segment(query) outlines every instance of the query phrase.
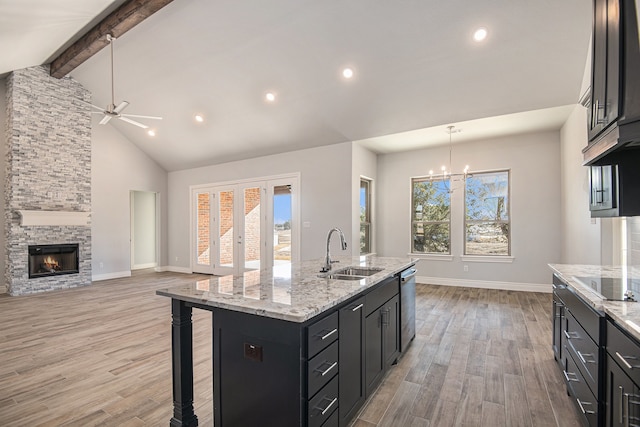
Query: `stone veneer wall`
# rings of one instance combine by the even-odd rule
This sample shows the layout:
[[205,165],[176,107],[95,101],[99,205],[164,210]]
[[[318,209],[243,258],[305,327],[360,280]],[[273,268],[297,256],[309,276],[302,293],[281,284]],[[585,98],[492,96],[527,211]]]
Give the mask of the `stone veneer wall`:
[[[91,283],[91,225],[81,226],[21,226],[16,209],[91,212],[91,132],[90,93],[74,80],[68,77],[57,79],[50,77],[48,67],[42,66],[13,71],[7,78],[7,120],[6,129],[7,145],[5,187],[6,258],[5,275],[10,295],[19,295],[87,285]],[[79,274],[52,276],[32,279],[28,278],[28,244],[79,243]]]

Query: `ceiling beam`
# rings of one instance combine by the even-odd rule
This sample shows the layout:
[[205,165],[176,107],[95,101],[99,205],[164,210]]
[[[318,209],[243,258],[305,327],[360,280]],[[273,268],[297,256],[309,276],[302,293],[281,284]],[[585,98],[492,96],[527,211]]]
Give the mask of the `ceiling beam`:
[[174,0],[130,0],[124,3],[80,38],[50,63],[50,75],[56,78],[61,78],[68,74],[77,67],[109,44],[106,38],[107,33],[116,38],[119,37],[154,13]]

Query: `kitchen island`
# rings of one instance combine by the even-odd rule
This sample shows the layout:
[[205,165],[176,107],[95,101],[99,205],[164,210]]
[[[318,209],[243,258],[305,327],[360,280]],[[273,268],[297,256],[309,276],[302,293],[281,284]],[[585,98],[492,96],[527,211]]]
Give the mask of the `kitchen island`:
[[157,291],[158,295],[170,297],[172,306],[172,355],[174,411],[170,424],[174,426],[197,426],[198,422],[193,407],[192,307],[212,312],[213,334],[214,421],[216,426],[256,425],[299,426],[344,426],[354,416],[400,354],[400,273],[416,263],[410,258],[362,257],[335,257],[334,270],[349,266],[370,269],[371,275],[354,280],[337,280],[319,272],[322,262],[318,260],[277,266],[267,271],[249,271],[240,276],[213,277],[182,286]]
[[640,273],[635,267],[617,266],[567,265],[552,264],[553,273],[552,344],[555,358],[561,367],[568,393],[572,396],[586,424],[592,426],[632,426],[640,417],[640,407],[637,402],[637,397],[640,393],[640,377],[638,361],[640,357]]

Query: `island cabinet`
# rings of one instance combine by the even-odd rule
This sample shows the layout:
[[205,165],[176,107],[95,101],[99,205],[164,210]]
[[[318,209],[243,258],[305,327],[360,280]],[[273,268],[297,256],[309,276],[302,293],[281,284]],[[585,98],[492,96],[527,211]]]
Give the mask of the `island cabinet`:
[[637,340],[630,336],[614,322],[609,319],[607,326],[607,404],[606,426],[626,427],[640,425],[640,344]]
[[341,373],[339,379],[339,426],[346,426],[362,407],[366,399],[364,370],[365,362],[365,319],[364,312],[365,298],[361,297],[339,310],[339,323],[340,327],[339,344],[339,363]]
[[379,287],[366,295],[365,310],[365,389],[367,397],[374,392],[390,366],[396,362],[400,351],[399,327],[400,323],[399,298],[399,282],[397,278],[387,280]]
[[561,279],[554,275],[554,293],[553,302],[554,308],[553,343],[555,355],[560,364],[567,388],[567,392],[573,397],[576,406],[587,425],[595,427],[604,425],[605,403],[605,387],[606,381],[604,377],[605,333],[605,319],[604,314],[595,310],[571,290]]

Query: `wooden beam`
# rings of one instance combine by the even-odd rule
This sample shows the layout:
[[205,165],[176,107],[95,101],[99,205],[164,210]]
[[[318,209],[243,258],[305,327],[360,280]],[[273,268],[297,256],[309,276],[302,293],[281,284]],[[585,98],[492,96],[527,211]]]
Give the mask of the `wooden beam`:
[[85,34],[50,63],[50,75],[57,78],[62,78],[109,44],[105,35],[110,34],[116,39],[151,15],[174,0],[129,0],[122,5]]

